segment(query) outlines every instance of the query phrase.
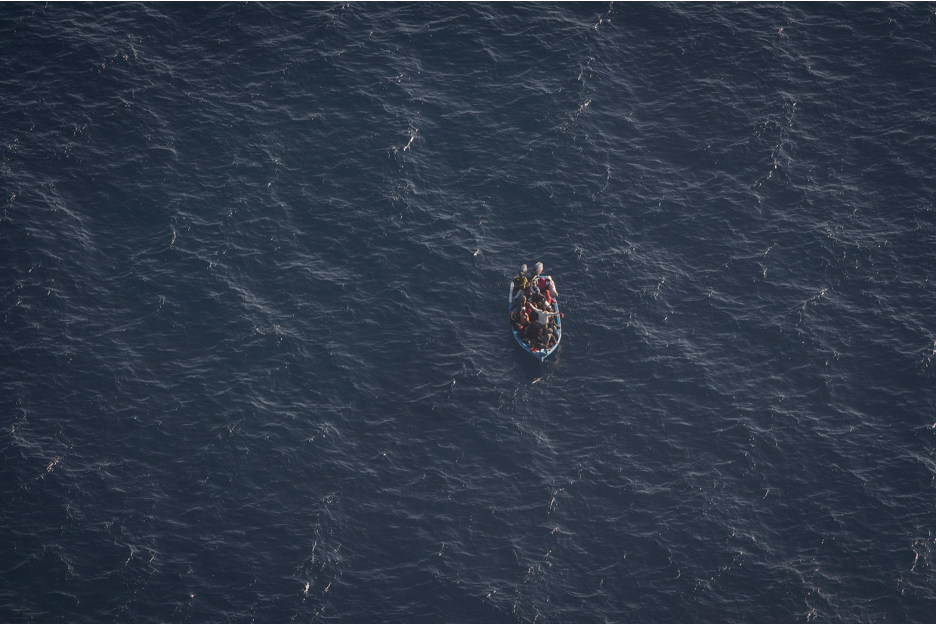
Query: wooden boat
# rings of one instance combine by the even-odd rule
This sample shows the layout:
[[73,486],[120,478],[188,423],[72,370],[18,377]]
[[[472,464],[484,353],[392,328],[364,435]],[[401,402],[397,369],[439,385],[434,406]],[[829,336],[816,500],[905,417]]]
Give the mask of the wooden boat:
[[[547,357],[555,351],[561,341],[562,333],[561,325],[562,319],[561,315],[555,317],[556,319],[558,333],[558,337],[554,345],[547,349],[535,349],[530,347],[519,337],[518,332],[511,327],[514,337],[517,342],[523,349],[541,362]],[[510,309],[515,293],[515,284],[511,281],[508,300],[508,316],[510,313]],[[553,304],[555,312],[560,312],[559,307],[558,300],[554,299]],[[548,279],[552,282],[552,278],[548,276],[538,276]]]

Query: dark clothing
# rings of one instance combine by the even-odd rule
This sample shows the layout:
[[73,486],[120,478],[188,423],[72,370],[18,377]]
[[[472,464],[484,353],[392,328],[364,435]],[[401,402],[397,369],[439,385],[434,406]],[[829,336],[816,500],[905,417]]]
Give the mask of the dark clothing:
[[538,321],[533,320],[528,328],[524,337],[529,341],[531,348],[542,348],[544,345],[542,341],[542,336],[545,328]]
[[539,348],[547,348],[557,342],[558,338],[558,333],[555,329],[548,327],[544,327],[538,323],[539,329],[534,341]]
[[544,349],[548,348],[549,342],[549,336],[544,332],[537,335],[533,341],[534,348]]
[[523,314],[521,310],[515,310],[511,315],[511,323],[513,327],[518,333],[522,332],[525,328],[529,326],[529,318],[527,315]]

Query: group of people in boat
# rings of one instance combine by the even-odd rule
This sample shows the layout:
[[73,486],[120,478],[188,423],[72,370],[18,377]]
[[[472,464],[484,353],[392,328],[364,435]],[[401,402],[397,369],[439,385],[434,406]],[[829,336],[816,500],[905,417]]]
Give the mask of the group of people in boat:
[[555,303],[557,296],[555,285],[550,277],[542,275],[543,265],[538,261],[529,275],[525,264],[520,267],[520,273],[513,278],[514,296],[511,302],[510,313],[511,324],[521,340],[533,350],[548,349],[558,342],[560,330],[555,317],[560,316],[555,310]]

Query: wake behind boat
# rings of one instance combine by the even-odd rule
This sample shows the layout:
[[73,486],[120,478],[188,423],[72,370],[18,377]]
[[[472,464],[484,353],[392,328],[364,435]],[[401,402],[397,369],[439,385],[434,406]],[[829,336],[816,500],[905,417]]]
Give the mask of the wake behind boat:
[[523,349],[535,357],[541,362],[556,350],[561,339],[561,324],[562,316],[559,310],[558,297],[554,281],[550,276],[542,275],[542,263],[537,263],[528,277],[526,265],[521,266],[520,273],[511,281],[508,300],[510,319],[514,337]]

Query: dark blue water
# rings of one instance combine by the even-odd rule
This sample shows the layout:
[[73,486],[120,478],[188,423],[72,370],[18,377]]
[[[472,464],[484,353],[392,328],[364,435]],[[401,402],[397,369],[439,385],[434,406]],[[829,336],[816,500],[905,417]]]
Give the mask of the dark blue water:
[[[934,622],[936,617],[936,148],[936,5],[358,4],[297,5],[5,4],[0,11],[0,622]],[[505,312],[508,281],[520,264],[538,261],[555,277],[565,314],[563,344],[543,366],[521,351],[510,334]]]

